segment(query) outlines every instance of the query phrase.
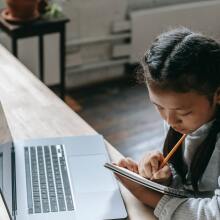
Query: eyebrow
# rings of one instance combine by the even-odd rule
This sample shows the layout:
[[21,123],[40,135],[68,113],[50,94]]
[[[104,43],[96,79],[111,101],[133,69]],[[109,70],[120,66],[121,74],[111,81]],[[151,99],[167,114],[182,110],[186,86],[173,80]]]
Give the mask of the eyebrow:
[[[171,110],[184,110],[186,108],[184,107],[180,107],[176,108],[171,108]],[[163,107],[156,103],[152,101],[153,104],[159,107],[163,108]]]

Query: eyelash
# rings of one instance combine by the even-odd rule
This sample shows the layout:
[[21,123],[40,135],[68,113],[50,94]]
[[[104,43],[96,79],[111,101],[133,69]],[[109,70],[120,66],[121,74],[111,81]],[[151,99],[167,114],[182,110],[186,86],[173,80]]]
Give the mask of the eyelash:
[[186,116],[192,113],[193,112],[188,112],[186,113],[179,116]]
[[[184,114],[180,114],[180,116],[185,117],[183,116],[187,116],[193,112],[191,111],[189,112],[188,112]],[[155,105],[158,110],[163,111],[165,109],[159,106]]]
[[159,106],[155,105],[155,106],[158,110],[162,110],[165,109]]
[[[193,112],[191,111],[189,112],[188,112],[184,114],[180,114],[180,116],[185,117],[183,116],[187,116]],[[158,106],[156,106],[158,110],[163,111],[163,108],[162,108]]]

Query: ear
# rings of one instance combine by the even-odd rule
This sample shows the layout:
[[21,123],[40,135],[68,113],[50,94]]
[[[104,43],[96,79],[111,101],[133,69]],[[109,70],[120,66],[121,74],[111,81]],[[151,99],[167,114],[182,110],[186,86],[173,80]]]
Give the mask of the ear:
[[220,104],[220,87],[218,87],[215,93],[215,99],[217,104]]

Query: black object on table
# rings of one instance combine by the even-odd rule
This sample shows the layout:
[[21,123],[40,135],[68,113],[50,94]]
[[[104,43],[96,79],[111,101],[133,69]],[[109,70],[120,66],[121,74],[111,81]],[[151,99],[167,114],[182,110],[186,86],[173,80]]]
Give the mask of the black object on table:
[[65,51],[66,23],[70,21],[67,17],[61,14],[57,17],[42,17],[34,21],[26,23],[18,24],[13,23],[6,21],[0,14],[0,26],[1,30],[8,34],[11,38],[12,48],[12,52],[17,58],[18,54],[17,40],[23,38],[38,36],[39,38],[39,66],[40,78],[43,83],[44,81],[44,41],[43,37],[45,34],[56,33],[60,33],[59,45],[60,43],[60,96],[64,101],[65,93]]

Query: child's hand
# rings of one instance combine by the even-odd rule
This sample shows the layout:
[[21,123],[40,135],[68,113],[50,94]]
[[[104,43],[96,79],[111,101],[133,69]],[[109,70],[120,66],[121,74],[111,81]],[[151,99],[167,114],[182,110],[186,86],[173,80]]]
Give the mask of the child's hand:
[[166,165],[161,169],[159,169],[162,162],[164,158],[161,152],[157,151],[151,151],[144,156],[139,163],[138,167],[139,173],[142,176],[149,179],[168,185],[171,179],[171,171],[169,166],[167,165]]
[[[116,177],[134,196],[145,204],[153,208],[155,208],[161,198],[162,198],[163,194],[147,188],[131,180],[116,173],[115,172]],[[130,158],[125,158],[121,160],[116,164],[116,165],[130,170],[136,173],[140,173],[138,171],[138,164]]]
[[120,160],[117,165],[121,167],[125,168],[138,174],[139,173],[138,170],[138,165],[135,161],[130,158],[124,158]]
[[[136,183],[137,182],[132,181],[127,178],[120,175],[116,173],[115,174],[115,175],[120,182],[128,189],[133,193],[136,194],[136,193],[144,188],[146,188],[141,185]],[[116,164],[117,166],[125,168],[136,173],[140,173],[138,171],[138,165],[135,161],[130,158],[123,158]]]

